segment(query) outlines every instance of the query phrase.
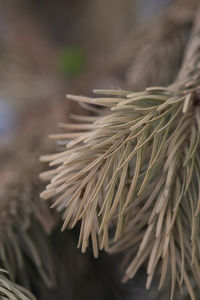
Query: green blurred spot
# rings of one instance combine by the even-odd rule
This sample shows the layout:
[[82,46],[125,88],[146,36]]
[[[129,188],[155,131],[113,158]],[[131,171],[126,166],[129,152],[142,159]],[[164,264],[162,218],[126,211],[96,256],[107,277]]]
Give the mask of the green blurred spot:
[[60,68],[62,73],[71,77],[75,77],[80,75],[85,69],[86,65],[86,56],[84,51],[80,48],[68,47],[69,48],[65,48],[61,53],[59,58],[60,64]]

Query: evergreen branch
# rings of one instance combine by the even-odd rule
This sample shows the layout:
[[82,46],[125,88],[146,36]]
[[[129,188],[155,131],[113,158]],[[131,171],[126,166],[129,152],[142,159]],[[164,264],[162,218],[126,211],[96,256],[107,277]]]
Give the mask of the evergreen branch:
[[[92,129],[83,133],[85,126],[81,123],[75,126],[71,125],[65,125],[73,129],[73,132],[52,137],[61,141],[68,149],[60,153],[43,157],[42,160],[49,161],[54,170],[41,174],[41,178],[51,180],[40,197],[47,199],[53,196],[55,200],[53,206],[64,212],[63,216],[64,220],[62,231],[67,227],[73,228],[80,219],[81,227],[78,246],[85,252],[91,237],[94,255],[98,256],[98,249],[104,249],[113,252],[117,252],[130,249],[133,259],[126,271],[125,280],[134,276],[137,271],[144,262],[148,262],[147,269],[148,277],[146,285],[149,289],[156,267],[160,268],[161,279],[159,287],[161,288],[165,282],[168,266],[171,271],[171,300],[173,297],[176,284],[185,285],[192,300],[196,298],[190,278],[192,273],[198,286],[200,281],[199,233],[198,231],[200,219],[199,213],[200,207],[200,159],[199,154],[200,130],[199,89],[200,79],[198,65],[200,40],[199,33],[199,14],[194,29],[183,66],[175,83],[167,88],[160,87],[148,88],[143,92],[135,93],[120,91],[98,91],[101,97],[91,98],[76,96],[68,96],[73,100],[104,106],[110,109],[107,115],[97,118],[94,123],[88,121],[88,127]],[[70,142],[71,137],[75,139]]]
[[[28,287],[33,284],[34,278],[34,274],[37,274],[41,280],[37,282],[37,286],[46,284],[49,288],[55,286],[55,277],[50,249],[47,236],[51,231],[54,224],[53,216],[50,214],[49,209],[46,204],[41,202],[38,196],[41,189],[41,183],[38,182],[37,173],[39,165],[37,157],[40,150],[44,148],[43,136],[41,130],[45,130],[44,122],[49,121],[39,115],[38,110],[35,113],[32,106],[30,113],[26,110],[24,115],[27,119],[22,121],[18,130],[17,138],[15,139],[5,155],[1,154],[0,191],[0,266],[7,270],[12,281],[16,280],[24,286]],[[49,114],[48,118],[52,119],[52,115]],[[56,110],[50,108],[51,112]],[[37,135],[40,130],[40,136]]]
[[[87,93],[91,86],[97,86],[100,80],[111,82],[111,85],[119,87],[136,91],[144,90],[148,86],[166,86],[172,83],[176,78],[182,63],[183,57],[193,25],[196,11],[198,6],[198,0],[175,0],[155,19],[143,23],[135,28],[133,28],[128,36],[125,36],[123,41],[115,51],[103,57],[100,62],[96,62],[92,70],[77,82],[75,84],[72,89],[79,93]],[[73,102],[69,107],[73,106]],[[77,105],[76,110],[77,113]]]
[[1,299],[18,300],[36,300],[36,298],[27,290],[21,286],[18,285],[12,282],[8,279],[7,280],[6,276],[3,274],[8,272],[4,271],[6,270],[0,269],[0,297]]
[[[33,195],[33,191],[29,189],[26,185],[17,185],[17,183],[10,175],[3,172],[6,181],[5,183],[1,177],[1,187],[2,187],[0,195],[1,199],[0,206],[0,264],[9,271],[9,275],[13,281],[18,278],[22,284],[29,285],[30,276],[28,274],[29,263],[27,263],[26,258],[27,256],[31,263],[40,274],[47,286],[51,287],[54,282],[53,276],[51,259],[44,230],[36,218],[37,215],[39,219],[38,207],[40,207],[40,214],[43,213],[43,219],[47,212],[45,207],[36,201],[36,198],[34,204],[26,199],[32,199]],[[35,191],[36,188],[36,184],[32,186]],[[9,194],[7,194],[7,190],[9,190]]]
[[[187,244],[195,262],[194,272],[198,274],[198,265],[194,254],[196,249],[198,236],[195,232],[199,221],[195,215],[200,204],[197,200],[198,189],[193,182],[199,182],[199,167],[197,167],[199,146],[199,110],[194,106],[195,96],[189,91],[177,91],[161,88],[152,88],[140,93],[126,93],[118,91],[116,96],[106,90],[106,97],[90,99],[92,103],[111,106],[110,114],[98,119],[93,123],[91,131],[81,134],[82,124],[76,125],[73,129],[81,131],[72,133],[76,138],[71,145],[67,143],[68,135],[58,136],[59,141],[61,137],[69,150],[44,158],[50,161],[51,166],[59,166],[51,172],[46,172],[40,176],[52,180],[41,196],[47,199],[56,195],[58,198],[52,206],[64,211],[64,224],[61,230],[74,227],[78,220],[81,220],[81,228],[79,242],[83,252],[87,249],[90,236],[93,244],[94,255],[98,256],[98,248],[108,250],[110,242],[115,244],[110,248],[111,252],[121,251],[131,247],[135,250],[139,242],[140,246],[133,261],[127,270],[128,277],[132,277],[144,261],[149,257],[147,288],[149,287],[158,261],[163,259],[164,269],[162,276],[161,287],[165,279],[166,261],[171,257],[173,267],[175,256],[180,260],[184,255],[180,249],[174,245],[184,238],[184,248],[187,238]],[[186,211],[185,202],[190,203],[192,200],[193,208],[188,209],[188,230],[183,237],[178,234],[183,222],[182,217],[178,223],[180,214],[185,215]],[[173,277],[172,296],[176,277],[172,272]],[[187,284],[187,276],[182,273],[183,281]],[[192,246],[190,246],[190,231],[192,231]],[[116,229],[112,240],[113,233],[112,227]],[[81,98],[72,97],[75,101]],[[191,195],[196,195],[194,201]],[[189,266],[189,256],[186,262]],[[89,99],[82,97],[82,101]],[[192,223],[190,227],[190,218]]]

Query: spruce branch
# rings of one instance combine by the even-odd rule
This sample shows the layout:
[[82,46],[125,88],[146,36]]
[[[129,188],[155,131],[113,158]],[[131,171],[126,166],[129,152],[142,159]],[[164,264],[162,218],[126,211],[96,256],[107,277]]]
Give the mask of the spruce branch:
[[36,300],[36,299],[28,290],[17,284],[10,281],[5,275],[6,271],[2,269],[0,269],[0,297],[1,299],[18,300]]
[[[10,278],[14,281],[17,277],[22,284],[29,285],[29,277],[26,262],[26,256],[41,276],[46,284],[50,287],[54,284],[54,277],[52,269],[52,263],[51,258],[47,244],[47,240],[44,231],[42,222],[38,222],[36,216],[39,216],[38,207],[40,208],[40,213],[43,213],[43,218],[47,217],[47,209],[37,201],[31,202],[34,193],[32,189],[24,183],[16,181],[15,172],[12,171],[12,175],[4,169],[2,174],[0,174],[1,181],[0,204],[0,260],[1,266],[5,267],[9,272]],[[31,186],[35,191],[37,184]]]
[[190,39],[183,64],[176,81],[168,87],[151,87],[142,92],[136,92],[108,90],[94,91],[100,96],[93,98],[89,97],[69,96],[70,99],[80,102],[98,105],[105,107],[109,110],[104,116],[96,117],[81,117],[81,122],[77,124],[65,124],[64,127],[69,128],[72,132],[50,136],[68,148],[62,152],[42,157],[41,161],[49,161],[53,169],[41,174],[41,178],[51,181],[41,195],[45,200],[53,197],[54,201],[52,206],[63,212],[64,223],[62,229],[74,227],[78,221],[82,221],[78,246],[85,252],[91,238],[94,254],[98,257],[98,249],[104,249],[112,253],[128,250],[131,261],[126,272],[125,280],[133,277],[142,264],[147,263],[147,272],[148,276],[146,287],[149,288],[156,269],[160,275],[159,289],[164,286],[168,269],[171,274],[171,300],[177,285],[186,287],[191,299],[196,299],[193,283],[190,279],[192,275],[199,288],[200,276],[200,259],[199,255],[200,247],[199,237],[200,209],[200,123],[199,90],[200,78],[199,69],[200,29],[200,13],[198,12],[193,32]]
[[94,69],[92,73],[87,76],[86,81],[81,79],[79,83],[74,87],[78,93],[86,92],[93,86],[97,85],[98,77],[108,79],[113,84],[119,86],[124,89],[129,89],[130,87],[135,91],[139,91],[144,89],[148,86],[166,86],[172,83],[176,78],[182,62],[183,56],[191,31],[195,16],[195,13],[198,6],[198,0],[175,0],[156,19],[149,22],[142,23],[139,27],[133,28],[129,35],[125,36],[124,40],[116,51],[105,57]]
[[53,107],[49,107],[49,113],[47,118],[41,118],[40,112],[33,107],[25,109],[23,118],[18,126],[16,138],[7,150],[5,154],[1,153],[0,188],[0,267],[4,268],[9,272],[9,276],[12,281],[17,280],[20,284],[29,288],[35,279],[35,273],[41,279],[37,282],[37,286],[44,286],[44,282],[51,289],[55,284],[55,273],[53,267],[53,263],[47,235],[49,235],[55,223],[53,218],[46,203],[41,203],[38,195],[41,190],[41,183],[39,182],[37,173],[40,168],[37,158],[42,148],[44,150],[44,141],[43,139],[46,134],[47,126],[49,129],[49,124],[48,117],[51,120],[55,118],[57,110]]
[[196,10],[198,5],[198,1],[189,1],[175,1],[167,8],[159,19],[149,24],[148,28],[144,29],[140,33],[137,40],[135,36],[132,43],[136,48],[138,47],[137,53],[130,49],[125,52],[129,54],[127,57],[132,56],[129,60],[128,69],[126,73],[126,86],[139,90],[146,88],[148,86],[163,85],[165,86],[170,84],[175,80],[183,59],[183,55],[188,41],[194,20]]

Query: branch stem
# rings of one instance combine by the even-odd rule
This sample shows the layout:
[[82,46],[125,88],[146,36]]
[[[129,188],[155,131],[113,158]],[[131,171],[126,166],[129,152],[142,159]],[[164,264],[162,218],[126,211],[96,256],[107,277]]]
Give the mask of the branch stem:
[[200,7],[199,5],[194,23],[193,28],[190,39],[187,46],[184,57],[182,66],[178,74],[177,79],[175,84],[179,86],[182,90],[182,88],[191,89],[200,85]]

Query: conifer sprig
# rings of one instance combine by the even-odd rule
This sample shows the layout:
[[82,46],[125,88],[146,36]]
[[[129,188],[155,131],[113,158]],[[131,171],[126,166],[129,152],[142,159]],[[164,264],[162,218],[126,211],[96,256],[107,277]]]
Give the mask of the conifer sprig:
[[2,269],[0,269],[0,295],[1,299],[18,300],[36,300],[36,298],[27,290],[21,286],[10,281],[5,275],[6,271]]
[[12,281],[18,278],[21,284],[25,285],[29,285],[30,278],[29,265],[28,260],[41,276],[46,284],[50,287],[54,284],[55,280],[52,268],[52,261],[44,231],[45,224],[41,225],[37,220],[41,217],[37,211],[39,206],[43,219],[43,224],[47,214],[47,209],[40,204],[38,198],[35,198],[34,204],[32,201],[33,195],[33,190],[37,189],[34,183],[31,188],[25,183],[16,182],[15,174],[12,176],[4,170],[0,176],[1,180],[0,203],[0,262],[1,266],[7,270]]
[[147,288],[149,288],[157,267],[161,276],[159,288],[163,286],[169,268],[171,275],[171,300],[173,297],[176,284],[186,286],[192,300],[195,296],[191,275],[199,287],[200,277],[200,241],[199,237],[200,207],[200,122],[199,91],[200,77],[198,68],[200,40],[200,14],[198,14],[194,30],[186,54],[183,66],[175,83],[167,88],[159,87],[148,88],[143,92],[134,93],[123,91],[95,91],[99,96],[94,98],[75,96],[69,96],[71,100],[107,107],[109,112],[91,121],[87,116],[80,124],[67,124],[63,127],[70,128],[71,133],[50,136],[63,142],[60,143],[68,148],[60,153],[42,157],[42,161],[49,161],[54,168],[50,171],[41,174],[42,179],[51,180],[41,196],[46,199],[54,197],[54,202],[52,206],[63,212],[64,223],[62,229],[74,227],[79,220],[81,221],[80,237],[78,246],[85,251],[91,238],[95,257],[98,255],[98,249],[104,249],[111,252],[119,252],[127,249],[132,260],[127,269],[125,279],[133,277],[142,264],[147,262]]
[[[69,97],[74,99],[104,105],[111,108],[110,113],[103,117],[98,118],[94,123],[84,123],[72,125],[65,125],[76,130],[71,134],[52,136],[65,142],[68,149],[61,153],[42,158],[42,160],[49,160],[51,166],[59,165],[55,170],[41,174],[43,178],[52,178],[50,183],[42,194],[45,199],[56,195],[58,197],[52,206],[64,211],[64,220],[63,231],[67,225],[71,228],[81,219],[81,227],[79,245],[84,253],[88,244],[89,237],[91,237],[95,256],[98,256],[98,248],[108,250],[111,241],[111,251],[120,251],[131,247],[137,249],[135,258],[127,270],[127,276],[132,277],[143,262],[149,259],[147,288],[149,286],[156,266],[159,261],[163,260],[161,287],[165,279],[166,261],[171,259],[173,284],[172,295],[176,278],[174,266],[180,270],[180,262],[184,265],[184,259],[194,261],[198,269],[195,252],[198,246],[198,236],[197,231],[199,219],[198,215],[200,206],[198,185],[200,168],[199,147],[200,111],[195,105],[195,96],[189,91],[188,93],[162,88],[151,88],[141,93],[137,93],[100,91],[98,93],[107,93],[103,97],[92,99],[76,97]],[[182,233],[182,228],[186,214],[188,230]],[[188,284],[183,266],[180,277]],[[91,130],[83,134],[80,130],[91,126]],[[76,137],[73,141],[68,143],[67,139],[72,136]],[[181,245],[181,249],[174,247],[177,242]],[[185,256],[189,249],[192,257]]]

